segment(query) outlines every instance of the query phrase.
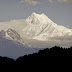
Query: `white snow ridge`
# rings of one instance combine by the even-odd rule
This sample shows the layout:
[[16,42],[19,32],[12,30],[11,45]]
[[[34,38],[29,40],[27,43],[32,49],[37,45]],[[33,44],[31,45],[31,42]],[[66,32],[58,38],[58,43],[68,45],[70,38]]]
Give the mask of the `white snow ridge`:
[[17,20],[13,20],[5,22],[0,22],[0,36],[7,39],[20,42],[22,44],[26,45],[27,47],[36,48],[42,48],[49,47],[57,45],[58,46],[65,46],[63,47],[71,46],[72,42],[72,29],[69,29],[63,26],[59,25],[58,25],[55,23],[50,19],[43,13],[44,14],[37,14],[34,12],[30,15],[32,16],[30,16],[26,19]]

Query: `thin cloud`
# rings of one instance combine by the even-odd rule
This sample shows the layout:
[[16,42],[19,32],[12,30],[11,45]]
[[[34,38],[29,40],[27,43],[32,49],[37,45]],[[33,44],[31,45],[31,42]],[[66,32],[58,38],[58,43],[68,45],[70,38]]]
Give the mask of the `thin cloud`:
[[72,0],[56,0],[59,2],[72,2]]
[[[55,0],[60,3],[72,2],[72,0]],[[47,0],[51,3],[53,3],[55,1],[53,0]]]
[[34,6],[38,4],[39,4],[41,3],[35,0],[21,0],[20,3],[21,4],[26,3],[30,5]]
[[51,3],[53,3],[53,0],[47,0]]

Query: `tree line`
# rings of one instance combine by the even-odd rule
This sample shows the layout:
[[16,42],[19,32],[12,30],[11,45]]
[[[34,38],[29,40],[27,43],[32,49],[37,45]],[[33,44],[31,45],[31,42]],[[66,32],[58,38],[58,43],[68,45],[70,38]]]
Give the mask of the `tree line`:
[[66,58],[64,59],[69,58],[71,58],[72,56],[72,47],[68,48],[64,48],[56,46],[51,48],[46,48],[43,50],[39,50],[39,52],[38,53],[28,54],[30,55],[25,55],[21,57],[20,57],[15,60],[11,58],[5,57],[1,57],[0,55],[0,64],[26,64],[24,65],[29,64],[35,63],[34,64],[37,62],[40,63],[45,63],[50,61],[53,60],[53,61],[56,60]]

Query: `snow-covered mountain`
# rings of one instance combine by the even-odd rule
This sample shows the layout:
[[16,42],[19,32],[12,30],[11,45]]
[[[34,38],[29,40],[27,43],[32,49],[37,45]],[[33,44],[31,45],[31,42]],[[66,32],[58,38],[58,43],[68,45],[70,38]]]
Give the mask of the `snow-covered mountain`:
[[72,29],[69,29],[63,26],[59,25],[58,25],[55,23],[44,14],[37,14],[33,12],[27,19],[15,20],[8,21],[4,22],[0,22],[0,56],[5,56],[9,57],[16,58],[20,56],[22,56],[26,54],[30,54],[36,52],[38,52],[40,49],[54,46],[58,46],[69,47],[72,45]]
[[28,31],[32,31],[31,30],[35,32],[35,37],[32,39],[37,39],[43,41],[45,41],[49,39],[48,37],[54,37],[59,36],[72,35],[72,30],[69,29],[63,26],[58,25],[52,21],[44,14],[38,15],[40,14],[32,13],[33,14],[26,19],[26,20],[28,23],[29,24],[30,24],[32,28]]
[[[25,45],[25,44],[29,46],[29,47],[33,46],[32,44],[36,45],[34,46],[36,47],[37,47],[36,44],[39,43],[42,45],[41,42],[44,42],[42,43],[46,42],[53,41],[51,42],[56,41],[58,44],[59,42],[60,44],[62,39],[64,43],[64,41],[70,42],[71,39],[68,39],[72,37],[72,29],[69,29],[63,26],[59,25],[58,25],[55,23],[44,14],[37,14],[34,12],[30,15],[32,16],[30,16],[26,19],[17,20],[13,20],[5,22],[0,22],[0,36],[5,38],[8,39],[14,40],[19,42]],[[41,47],[40,45],[39,47]],[[46,46],[46,43],[45,44]]]

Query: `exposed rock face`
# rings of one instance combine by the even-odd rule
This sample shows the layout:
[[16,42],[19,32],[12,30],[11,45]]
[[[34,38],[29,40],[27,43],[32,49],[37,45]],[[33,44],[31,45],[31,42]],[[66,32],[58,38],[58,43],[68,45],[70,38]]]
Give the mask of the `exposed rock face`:
[[21,39],[19,34],[14,30],[10,28],[7,30],[7,34],[13,39],[16,40],[20,40]]

